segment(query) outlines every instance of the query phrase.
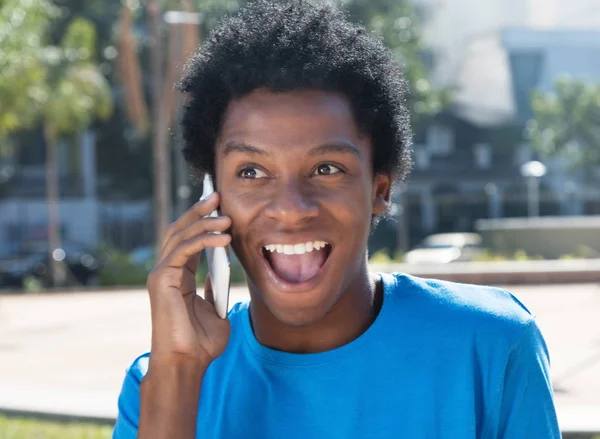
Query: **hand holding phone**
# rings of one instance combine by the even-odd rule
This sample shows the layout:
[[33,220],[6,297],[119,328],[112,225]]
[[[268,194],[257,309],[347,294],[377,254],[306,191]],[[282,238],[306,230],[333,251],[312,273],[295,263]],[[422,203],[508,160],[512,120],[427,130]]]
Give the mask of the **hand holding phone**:
[[[230,262],[226,247],[207,247],[205,250],[214,299],[215,307],[218,315],[223,319],[227,317],[230,291]],[[201,199],[205,199],[214,192],[214,186],[209,174],[206,174],[203,183],[203,191]],[[209,216],[214,218],[219,216],[218,210],[214,210]]]
[[[227,309],[227,302],[229,278],[216,273],[213,265],[212,289],[210,283],[210,276],[206,278],[205,292],[210,290],[203,298],[197,294],[196,272],[201,258],[202,252],[208,248],[217,248],[226,255],[225,249],[231,241],[231,235],[227,232],[231,225],[231,218],[213,216],[220,203],[219,194],[215,193],[193,206],[167,228],[163,236],[157,257],[156,265],[148,277],[147,285],[150,301],[152,324],[151,368],[160,369],[169,364],[188,364],[195,370],[204,369],[226,349],[230,333],[230,323],[225,317]],[[224,257],[214,254],[209,259],[221,262]]]

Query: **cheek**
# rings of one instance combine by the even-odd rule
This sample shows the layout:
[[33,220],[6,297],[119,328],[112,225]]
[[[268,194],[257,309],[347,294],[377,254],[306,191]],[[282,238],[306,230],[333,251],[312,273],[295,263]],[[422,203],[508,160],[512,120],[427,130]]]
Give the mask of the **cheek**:
[[336,194],[331,194],[323,199],[321,204],[328,214],[337,224],[336,228],[345,236],[342,241],[352,248],[359,248],[363,246],[369,235],[372,215],[372,205],[371,194],[366,192],[364,189],[355,188],[353,192],[347,192]]
[[263,208],[260,200],[257,196],[247,192],[231,190],[229,191],[224,191],[222,195],[221,208],[221,214],[230,217],[232,221],[232,235],[233,239],[239,239],[242,235],[247,235],[250,231],[253,219],[257,217],[257,213]]

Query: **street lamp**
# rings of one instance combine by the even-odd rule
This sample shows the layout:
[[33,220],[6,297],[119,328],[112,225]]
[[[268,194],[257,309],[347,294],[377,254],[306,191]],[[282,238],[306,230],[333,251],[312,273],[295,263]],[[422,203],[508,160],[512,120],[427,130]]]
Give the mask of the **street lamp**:
[[527,179],[528,205],[528,213],[529,217],[539,217],[539,179],[545,175],[547,171],[546,165],[538,161],[529,161],[521,166],[520,170],[523,177]]
[[183,11],[167,11],[164,15],[164,21],[169,24],[174,24],[178,25],[181,24],[186,24],[199,25],[202,20],[202,14],[198,13]]
[[[187,47],[191,45],[194,46],[199,43],[199,36],[195,35],[192,37],[193,41],[186,41],[184,34],[186,25],[199,26],[202,20],[202,15],[198,13],[183,11],[167,11],[164,15],[164,21],[169,25],[169,29],[171,42],[170,51],[169,70],[167,76],[170,81],[175,73],[174,64],[180,65],[185,62],[190,50],[195,50],[195,47]],[[191,195],[191,191],[188,180],[188,173],[186,164],[182,154],[177,152],[175,159],[176,196],[176,216],[178,217],[184,213],[188,208],[190,204],[188,199]],[[175,116],[173,119],[175,137],[177,144],[181,139],[181,128],[179,122],[180,113],[183,102],[181,93],[176,92],[173,104]]]

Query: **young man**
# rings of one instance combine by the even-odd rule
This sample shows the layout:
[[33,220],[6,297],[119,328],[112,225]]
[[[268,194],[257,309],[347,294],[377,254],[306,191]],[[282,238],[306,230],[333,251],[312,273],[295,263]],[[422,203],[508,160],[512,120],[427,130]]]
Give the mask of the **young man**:
[[[214,176],[218,193],[190,208],[166,233],[158,263],[148,279],[153,325],[151,353],[137,358],[127,373],[120,398],[114,438],[232,439],[319,438],[431,438],[524,439],[559,438],[545,343],[530,312],[508,292],[493,288],[455,284],[405,275],[368,273],[367,242],[372,225],[388,209],[393,182],[404,179],[410,166],[409,151],[410,135],[402,74],[383,44],[330,8],[301,1],[257,1],[216,28],[202,51],[191,60],[182,88],[190,97],[183,120],[186,159],[200,176],[207,171]],[[252,301],[234,305],[227,320],[219,319],[212,304],[210,282],[206,282],[206,301],[197,296],[194,275],[202,249],[230,244],[245,269]],[[220,205],[222,218],[205,218]]]

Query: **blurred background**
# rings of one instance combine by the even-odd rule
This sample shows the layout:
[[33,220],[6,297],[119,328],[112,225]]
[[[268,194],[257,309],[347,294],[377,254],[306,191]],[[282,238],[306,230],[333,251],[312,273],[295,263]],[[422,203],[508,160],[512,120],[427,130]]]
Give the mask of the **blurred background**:
[[[143,286],[154,261],[157,236],[201,195],[201,185],[192,179],[178,151],[178,116],[184,97],[174,90],[184,63],[223,14],[235,12],[245,0],[0,0],[0,413],[0,437],[108,437],[109,428],[69,424],[70,419],[110,425],[116,411],[116,398],[126,365],[149,343],[149,316]],[[382,36],[404,66],[412,91],[409,101],[414,131],[414,170],[407,182],[395,188],[391,217],[380,224],[369,241],[370,263],[379,271],[398,271],[450,280],[507,286],[536,313],[550,345],[561,426],[569,437],[589,437],[600,432],[600,46],[600,0],[339,0],[351,19]],[[237,284],[236,297],[245,298],[242,268],[234,261],[233,279]]]

